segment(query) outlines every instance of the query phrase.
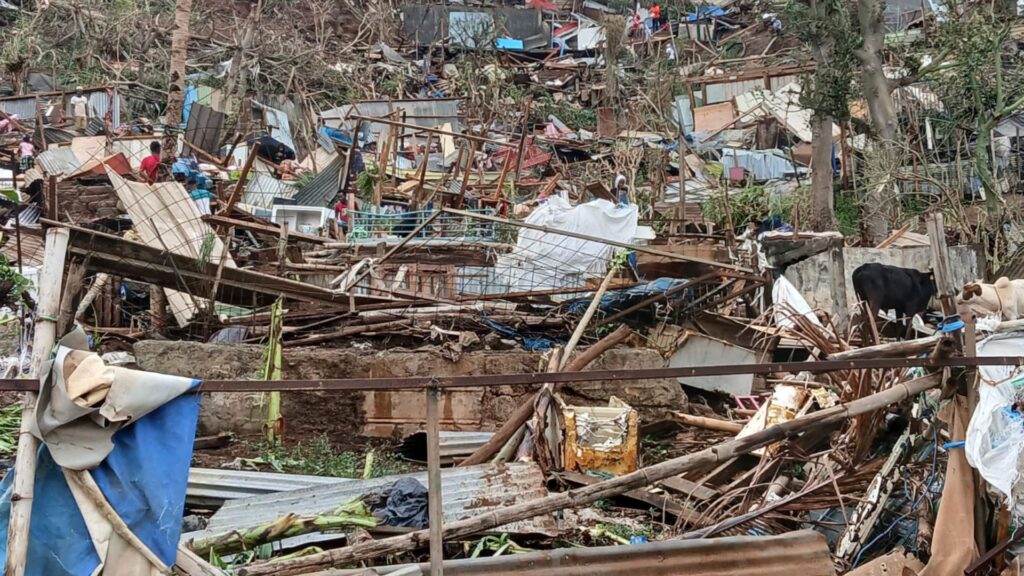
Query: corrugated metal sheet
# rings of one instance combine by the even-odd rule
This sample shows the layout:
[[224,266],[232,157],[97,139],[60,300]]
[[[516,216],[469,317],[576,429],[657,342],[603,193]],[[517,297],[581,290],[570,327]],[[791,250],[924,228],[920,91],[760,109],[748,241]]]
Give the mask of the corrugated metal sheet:
[[273,206],[275,198],[292,199],[298,192],[296,187],[293,183],[275,178],[270,173],[256,172],[251,172],[244,190],[242,201],[246,204],[268,209]]
[[295,204],[305,206],[325,207],[337,194],[339,187],[341,171],[343,167],[344,159],[338,155],[326,168],[322,169],[312,181],[291,197]]
[[[445,521],[452,521],[546,496],[543,473],[534,462],[444,469],[441,474]],[[211,519],[205,533],[209,534],[254,526],[277,519],[289,513],[301,515],[322,513],[358,497],[384,489],[402,477],[411,477],[427,485],[427,472],[392,476],[368,480],[340,480],[332,485],[321,485],[292,491],[275,493],[227,502]],[[511,524],[501,529],[507,532],[553,534],[559,532],[551,515],[543,515],[528,521]],[[194,537],[202,535],[197,533],[188,535]]]
[[340,483],[340,478],[248,471],[242,471],[200,468],[190,468],[187,492],[188,502],[207,505],[214,504],[219,505],[226,501],[317,486]]
[[[398,101],[363,101],[350,105],[341,106],[321,113],[321,117],[327,126],[340,128],[345,117],[350,114],[374,117],[381,117],[396,111],[405,111],[406,123],[427,128],[436,128],[449,123],[453,132],[461,132],[460,111],[461,99],[413,99]],[[363,126],[362,131],[374,135],[387,130],[388,126],[383,124],[371,123]],[[355,123],[350,121],[351,128]]]
[[[440,431],[440,455],[442,463],[449,463],[462,459],[484,445],[493,436],[493,432],[453,431]],[[418,431],[406,437],[396,451],[407,459],[420,462],[425,462],[427,457],[427,447],[426,432]]]
[[36,157],[36,164],[47,174],[53,176],[63,176],[73,174],[81,167],[81,163],[70,147],[60,147],[51,149],[41,152]]
[[189,142],[212,155],[217,156],[224,126],[227,118],[226,114],[216,111],[209,107],[197,102],[192,105],[185,133],[185,139]]
[[34,96],[28,97],[17,97],[8,99],[0,100],[0,108],[5,114],[9,115],[18,114],[21,118],[28,119],[35,118],[36,106],[36,100]]
[[[557,549],[549,551],[474,559],[446,561],[443,566],[445,576],[471,576],[485,574],[491,576],[548,576],[554,574],[565,576],[789,576],[797,572],[800,576],[834,576],[835,572],[825,537],[813,531],[805,530],[774,536],[745,536],[682,541],[678,540],[635,545]],[[429,564],[420,564],[417,571],[409,564],[354,570],[331,570],[309,574],[305,576],[363,576],[395,574],[417,576],[430,574]]]
[[706,85],[707,100],[703,105],[707,105],[729,101],[735,97],[753,90],[764,89],[764,83],[762,79],[751,80],[711,84]]

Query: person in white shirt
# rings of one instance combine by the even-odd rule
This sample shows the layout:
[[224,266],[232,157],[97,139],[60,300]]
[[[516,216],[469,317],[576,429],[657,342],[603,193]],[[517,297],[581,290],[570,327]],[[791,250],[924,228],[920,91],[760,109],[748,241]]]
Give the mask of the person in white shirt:
[[80,85],[76,90],[76,94],[70,100],[74,122],[74,128],[78,130],[83,130],[88,126],[89,116],[88,109],[89,100],[83,93],[83,89]]

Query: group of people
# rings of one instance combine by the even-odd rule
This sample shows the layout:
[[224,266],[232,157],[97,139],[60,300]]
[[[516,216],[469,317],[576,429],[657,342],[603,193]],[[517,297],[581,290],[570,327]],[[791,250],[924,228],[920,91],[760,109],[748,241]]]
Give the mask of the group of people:
[[663,9],[658,2],[655,2],[647,12],[647,16],[646,21],[641,14],[642,9],[639,3],[637,5],[632,15],[629,32],[631,36],[636,36],[641,34],[648,36],[668,26],[668,13],[667,9]]
[[[78,86],[75,95],[70,98],[69,103],[72,109],[74,128],[78,130],[83,130],[88,126],[89,118],[89,101],[84,92],[84,87]],[[18,145],[19,171],[24,172],[35,167],[35,158],[37,151],[31,134],[25,134]],[[19,114],[8,115],[4,115],[0,122],[0,134],[10,133],[20,129],[18,122]]]

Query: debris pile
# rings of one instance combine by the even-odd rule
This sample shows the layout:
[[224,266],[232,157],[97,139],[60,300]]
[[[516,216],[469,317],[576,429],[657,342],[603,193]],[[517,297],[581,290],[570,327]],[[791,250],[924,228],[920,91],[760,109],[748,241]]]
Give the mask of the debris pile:
[[[106,54],[104,34],[119,41],[117,67],[104,60],[104,82],[79,87],[60,74],[5,62],[10,94],[0,98],[0,286],[5,322],[19,327],[0,389],[22,395],[16,455],[0,491],[0,520],[9,535],[3,555],[9,574],[175,573],[205,575],[564,573],[570,565],[600,574],[744,574],[800,570],[807,574],[996,574],[1017,567],[1021,454],[1024,450],[1022,228],[998,208],[1016,202],[1017,112],[1000,93],[987,129],[968,132],[939,71],[984,59],[911,43],[917,36],[936,38],[963,15],[880,7],[888,45],[929,52],[882,71],[888,108],[873,94],[823,94],[822,81],[850,84],[840,33],[815,49],[812,5],[772,12],[748,3],[627,7],[531,0],[523,5],[258,2],[244,8],[176,2],[172,32],[116,31],[109,24],[171,6],[117,7],[103,20],[88,2],[51,1],[7,23],[18,40],[41,27],[82,33],[81,44]],[[881,108],[908,134],[906,151],[878,127]],[[149,82],[154,68],[171,81]]]

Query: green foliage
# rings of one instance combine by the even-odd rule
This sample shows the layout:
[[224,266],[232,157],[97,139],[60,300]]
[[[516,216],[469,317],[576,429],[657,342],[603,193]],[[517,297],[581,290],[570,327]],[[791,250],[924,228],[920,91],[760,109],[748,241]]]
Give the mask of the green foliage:
[[372,197],[374,189],[380,173],[379,166],[367,166],[366,170],[358,174],[356,181],[356,186],[357,192],[361,199],[366,200]]
[[838,0],[790,0],[786,3],[785,14],[787,28],[798,36],[810,49],[816,65],[815,72],[803,81],[800,99],[802,105],[818,113],[831,116],[838,120],[849,119],[849,102],[855,95],[855,82],[860,64],[857,53],[863,42],[856,28],[852,25],[848,5]]
[[327,436],[322,434],[306,442],[289,449],[279,444],[264,442],[252,447],[259,455],[255,458],[237,460],[238,464],[254,468],[268,467],[278,472],[349,478],[364,478],[366,471],[368,457],[371,461],[369,468],[369,477],[373,478],[410,472],[411,466],[389,451],[372,450],[364,454],[348,451],[336,452]]
[[22,409],[21,404],[16,403],[0,408],[0,455],[7,456],[13,455],[16,450],[20,428]]
[[535,103],[535,104],[531,112],[533,116],[532,120],[538,123],[547,123],[549,115],[554,115],[571,129],[597,130],[597,115],[596,110],[579,106],[566,100],[555,102],[548,94]]
[[[794,200],[793,195],[771,194],[761,185],[750,185],[740,190],[729,190],[728,195],[728,206],[733,227],[739,227],[753,221],[758,222],[773,215],[780,215],[789,220],[792,211]],[[720,191],[702,205],[702,211],[704,218],[715,223],[719,226],[727,226],[726,198],[724,192]]]
[[485,550],[492,552],[491,556],[500,556],[507,553],[516,554],[520,554],[534,551],[534,550],[520,546],[512,540],[506,532],[498,536],[487,536],[481,539],[474,548],[469,558],[479,558]]
[[8,287],[6,294],[6,303],[12,303],[17,302],[32,286],[31,282],[17,271],[10,263],[5,256],[0,255],[0,288]]
[[844,236],[853,236],[857,234],[859,230],[860,216],[861,212],[859,204],[854,193],[850,192],[840,192],[834,196],[834,211],[838,229]]

